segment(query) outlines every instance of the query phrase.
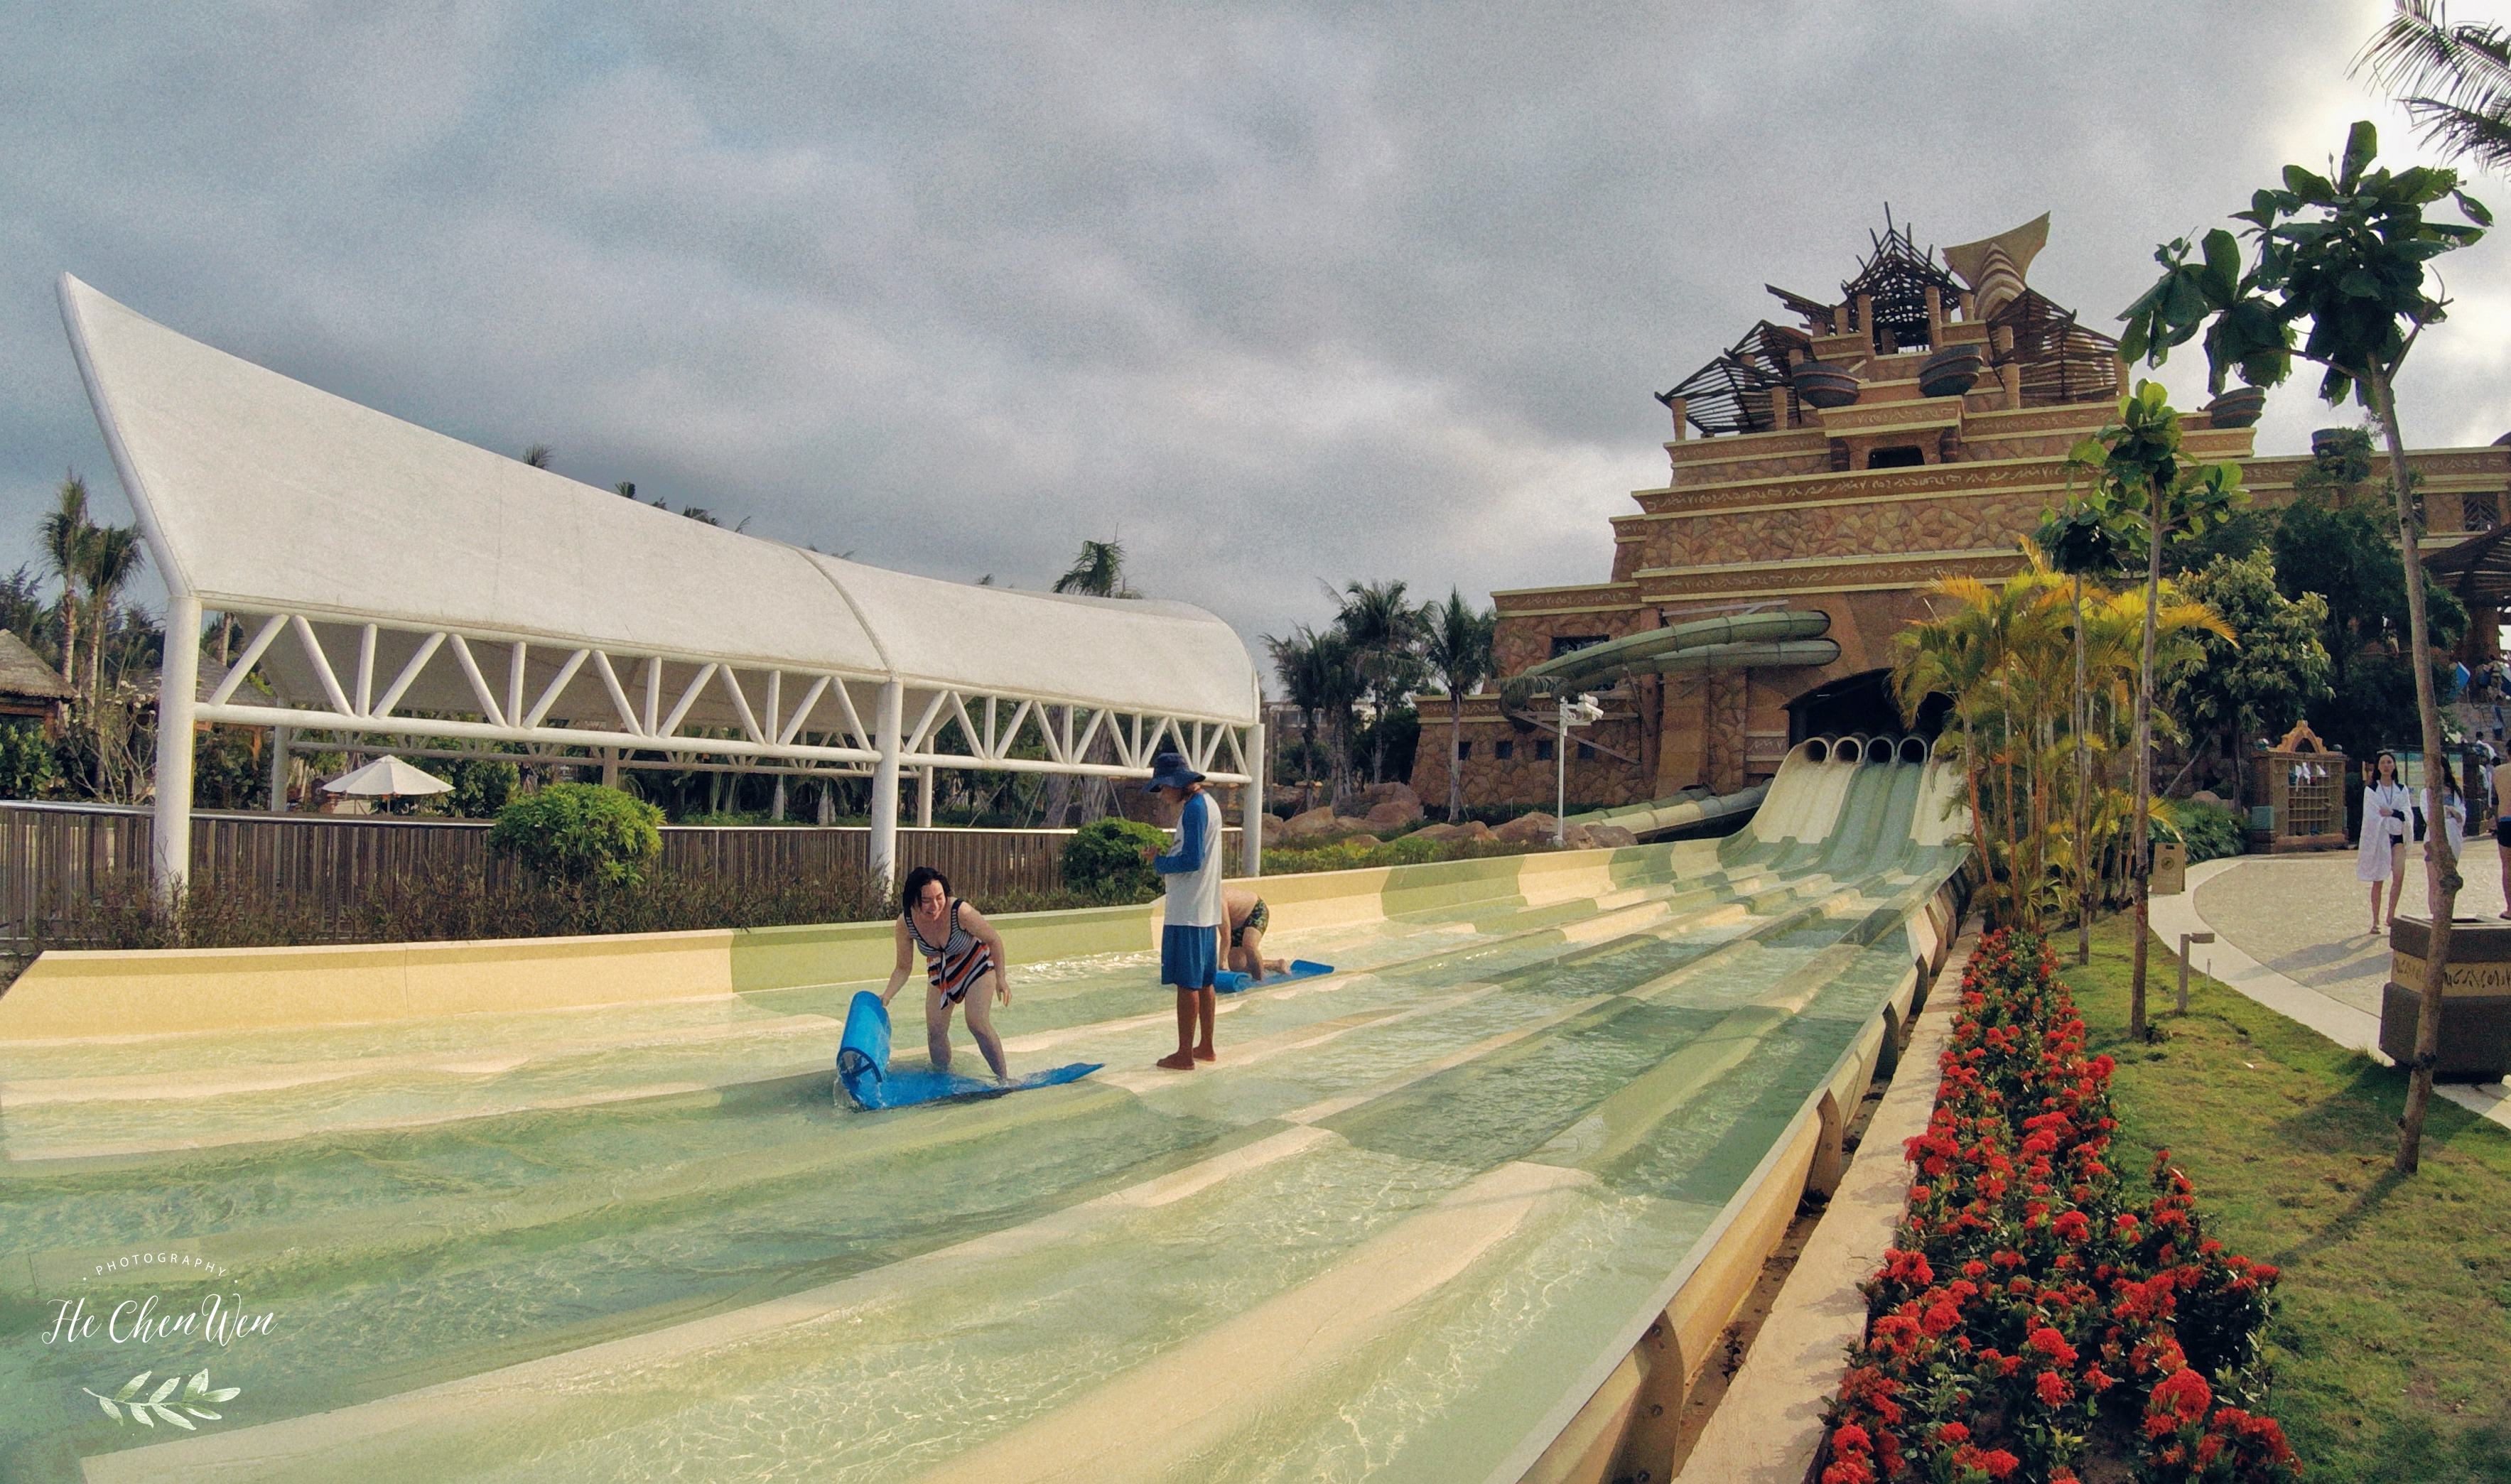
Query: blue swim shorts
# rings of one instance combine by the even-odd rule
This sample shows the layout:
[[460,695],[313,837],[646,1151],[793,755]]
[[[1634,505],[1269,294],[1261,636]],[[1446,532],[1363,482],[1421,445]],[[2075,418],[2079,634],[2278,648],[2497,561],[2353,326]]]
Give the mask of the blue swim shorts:
[[1182,989],[1191,990],[1215,987],[1217,960],[1217,932],[1212,926],[1164,926],[1161,948],[1161,983]]

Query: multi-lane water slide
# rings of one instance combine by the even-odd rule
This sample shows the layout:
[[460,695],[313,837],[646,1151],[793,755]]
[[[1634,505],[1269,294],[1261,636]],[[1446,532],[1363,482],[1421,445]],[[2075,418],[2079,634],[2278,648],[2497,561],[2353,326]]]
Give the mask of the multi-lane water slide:
[[[477,980],[557,960],[482,945],[407,950],[404,997],[330,1025],[306,986],[343,961],[337,949],[248,954],[251,1002],[231,1027],[179,1013],[143,972],[106,955],[40,965],[0,1000],[0,1289],[12,1334],[0,1365],[0,1475],[105,1480],[1118,1479],[1600,1479],[1670,1458],[1683,1395],[1806,1186],[1836,1178],[1839,1131],[1950,932],[1961,832],[1949,780],[1915,741],[1853,740],[1796,748],[1749,828],[1724,840],[1266,880],[1279,943],[1343,971],[1229,1000],[1217,1066],[1182,1076],[1152,1069],[1173,1020],[1151,978],[1144,909],[1059,915],[1014,929],[1017,1001],[1002,1016],[1017,1070],[1076,1059],[1109,1064],[1086,1083],[986,1101],[864,1114],[831,1099],[829,1064],[851,985],[886,960],[885,927],[700,935],[653,950],[705,994],[676,998],[623,967],[611,1005],[546,1005]],[[212,1290],[272,1320],[228,1344],[31,1340],[75,1301],[95,1314],[149,1294],[184,1312]],[[187,1434],[103,1415],[124,1381],[200,1371],[241,1392]]]

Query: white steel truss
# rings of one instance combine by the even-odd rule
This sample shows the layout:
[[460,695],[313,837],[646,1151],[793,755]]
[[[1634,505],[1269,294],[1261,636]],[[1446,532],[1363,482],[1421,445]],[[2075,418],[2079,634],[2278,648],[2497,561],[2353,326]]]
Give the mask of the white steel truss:
[[[1217,784],[1247,783],[1251,727],[1190,716],[1120,711],[1055,700],[902,684],[901,731],[893,748],[884,748],[876,721],[883,677],[756,666],[665,654],[619,655],[593,646],[535,646],[531,640],[341,622],[330,616],[240,614],[251,635],[222,679],[194,708],[197,721],[621,753],[624,767],[756,763],[766,770],[809,766],[859,774],[891,757],[898,767],[1145,778],[1156,753],[1175,749]],[[246,688],[254,673],[264,676],[269,695]]]

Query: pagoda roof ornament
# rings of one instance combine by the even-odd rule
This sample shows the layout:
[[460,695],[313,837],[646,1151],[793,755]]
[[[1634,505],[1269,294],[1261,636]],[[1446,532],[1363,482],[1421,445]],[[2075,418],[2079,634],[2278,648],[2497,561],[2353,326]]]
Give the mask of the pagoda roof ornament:
[[2039,217],[1998,235],[1944,249],[1945,260],[1974,293],[1978,315],[1989,320],[2025,293],[2028,267],[2046,243],[2051,213],[2044,211]]

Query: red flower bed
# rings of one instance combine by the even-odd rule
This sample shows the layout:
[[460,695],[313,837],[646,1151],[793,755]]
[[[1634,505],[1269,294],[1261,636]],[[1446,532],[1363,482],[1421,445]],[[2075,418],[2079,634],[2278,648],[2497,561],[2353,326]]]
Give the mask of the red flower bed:
[[2149,1483],[2298,1480],[2299,1469],[2275,1422],[2254,1414],[2259,1333],[2266,1318],[2277,1270],[2231,1253],[2204,1234],[2188,1181],[2161,1155],[2139,1194],[2109,1166],[2111,1059],[2084,1054],[2085,1030],[2046,945],[2030,935],[2001,932],[1982,939],[1967,968],[1938,1102],[1926,1132],[1907,1142],[1917,1175],[1896,1246],[1868,1284],[1872,1320],[1831,1411],[1826,1484],[2071,1483],[2097,1432]]

